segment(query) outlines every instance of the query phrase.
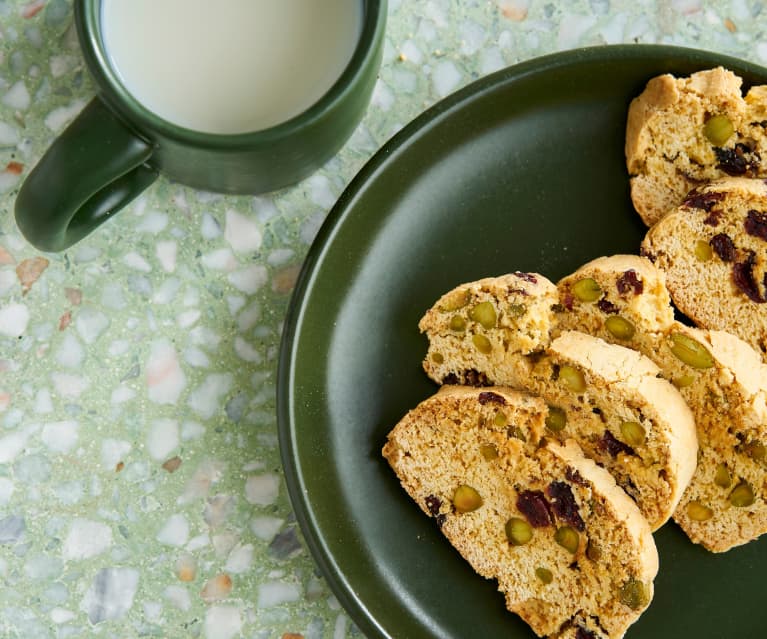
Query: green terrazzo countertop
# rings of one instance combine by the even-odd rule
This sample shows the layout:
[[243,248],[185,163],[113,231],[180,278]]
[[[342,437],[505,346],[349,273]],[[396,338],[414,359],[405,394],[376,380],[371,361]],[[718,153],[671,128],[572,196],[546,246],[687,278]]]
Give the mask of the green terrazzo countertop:
[[767,7],[754,0],[391,0],[383,67],[367,116],[341,152],[321,170],[297,186],[264,197],[233,197],[200,192],[161,179],[125,211],[66,253],[43,255],[26,244],[13,223],[13,200],[23,178],[55,136],[94,94],[72,28],[70,0],[0,0],[0,637],[172,637],[312,639],[360,636],[318,573],[296,527],[280,467],[275,414],[275,379],[282,322],[299,267],[323,219],[355,172],[393,134],[429,105],[478,77],[524,59],[576,46],[623,42],[670,43],[714,50],[767,64]]

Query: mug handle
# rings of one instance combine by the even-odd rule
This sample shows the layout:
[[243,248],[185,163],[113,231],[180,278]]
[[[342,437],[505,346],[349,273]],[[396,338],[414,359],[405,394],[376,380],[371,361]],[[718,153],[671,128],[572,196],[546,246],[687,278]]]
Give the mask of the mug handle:
[[73,245],[134,199],[157,178],[157,171],[145,164],[154,151],[152,145],[131,132],[99,98],[94,98],[54,142],[25,180],[16,198],[15,207],[16,222],[21,232],[32,245],[43,251],[61,251]]

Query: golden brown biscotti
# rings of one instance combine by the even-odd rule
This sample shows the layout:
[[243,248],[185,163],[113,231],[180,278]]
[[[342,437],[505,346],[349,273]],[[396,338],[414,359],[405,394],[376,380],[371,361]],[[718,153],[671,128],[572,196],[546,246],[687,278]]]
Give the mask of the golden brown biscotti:
[[635,207],[648,227],[658,221],[666,212],[680,203],[691,189],[711,180],[728,176],[767,177],[767,134],[767,86],[752,87],[744,98],[741,92],[742,80],[732,72],[719,67],[679,78],[666,74],[651,79],[642,93],[629,106],[625,146],[625,153],[631,186],[631,196]]
[[566,331],[554,340],[544,356],[531,360],[525,388],[544,398],[551,408],[547,427],[551,435],[561,440],[571,438],[577,441],[586,455],[608,470],[624,490],[634,499],[654,531],[670,518],[689,483],[696,467],[697,439],[694,420],[689,408],[676,388],[660,376],[660,369],[649,359],[638,352],[577,331]]
[[443,295],[425,314],[419,322],[419,330],[428,336],[429,345],[423,366],[429,377],[438,383],[481,385],[518,385],[516,366],[518,357],[542,350],[548,345],[553,314],[550,308],[558,302],[556,285],[538,273],[515,272],[498,277],[486,278],[460,285]]
[[[715,552],[725,551],[767,532],[767,506],[764,482],[767,478],[767,461],[763,442],[767,444],[767,373],[758,353],[742,340],[728,333],[691,328],[673,321],[668,294],[663,284],[664,274],[644,258],[617,255],[596,259],[560,281],[558,285],[563,302],[557,325],[563,329],[578,328],[609,341],[635,348],[653,360],[660,368],[664,377],[674,383],[691,409],[696,423],[700,451],[697,469],[673,517],[692,540]],[[754,504],[733,507],[730,499],[734,489],[745,480],[754,492]],[[572,293],[578,282],[586,290],[600,289],[604,294],[582,299]],[[733,498],[739,504],[738,494],[748,496],[748,489],[740,487]],[[606,301],[601,309],[593,298]],[[617,284],[632,281],[631,288]]]
[[447,539],[481,576],[496,580],[510,610],[520,615],[539,636],[619,639],[650,603],[659,560],[648,524],[635,506],[607,472],[585,457],[576,444],[549,442],[540,447],[530,444],[543,429],[547,411],[542,399],[501,387],[477,388],[447,386],[409,412],[392,430],[382,451],[405,489],[425,514],[433,517]]
[[[539,393],[556,406],[569,423],[566,429],[550,423],[551,433],[558,437],[575,439],[583,449],[614,473],[617,481],[639,504],[654,531],[671,516],[694,470],[696,446],[695,429],[689,410],[675,389],[664,380],[656,379],[657,367],[633,351],[584,335],[559,342],[573,348],[593,348],[601,357],[593,360],[572,354],[579,361],[577,374],[584,375],[593,382],[586,393],[564,393],[566,387],[557,379],[558,371],[567,355],[561,353],[555,361],[549,356],[552,332],[555,328],[556,287],[539,274],[516,274],[464,284],[441,298],[423,318],[420,325],[430,339],[424,367],[436,382],[506,385]],[[632,448],[621,441],[619,431],[623,422],[637,422],[633,429],[646,434],[647,438]],[[634,366],[636,370],[626,370],[625,380],[618,381],[611,358],[621,365]],[[478,335],[492,346],[487,354],[477,347]],[[511,314],[507,309],[523,304],[524,312]],[[449,324],[460,319],[460,325],[451,330]],[[518,292],[521,281],[525,286],[524,293]],[[629,388],[635,382],[640,390]]]
[[756,352],[741,340],[725,332],[699,330],[694,333],[698,342],[710,353],[713,364],[707,371],[696,371],[698,377],[695,383],[682,390],[691,405],[698,404],[700,448],[697,470],[674,515],[675,520],[692,540],[715,552],[723,552],[767,533],[767,400],[767,369]]
[[665,273],[667,287],[677,308],[700,327],[731,332],[764,353],[767,347],[767,185],[763,181],[744,178],[726,178],[693,190],[683,203],[650,229],[642,242],[641,252]]
[[674,322],[674,314],[665,280],[665,274],[643,256],[619,254],[597,258],[585,264],[558,282],[559,302],[555,333],[564,330],[578,330],[604,339],[609,342],[621,344],[633,347],[635,337],[666,331]]

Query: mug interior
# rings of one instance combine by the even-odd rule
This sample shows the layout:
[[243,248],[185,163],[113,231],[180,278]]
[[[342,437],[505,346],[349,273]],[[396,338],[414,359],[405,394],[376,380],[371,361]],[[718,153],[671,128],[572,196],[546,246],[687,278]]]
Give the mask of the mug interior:
[[157,132],[164,138],[169,138],[201,147],[227,147],[249,146],[265,143],[294,135],[297,131],[314,125],[330,111],[346,100],[364,74],[370,71],[371,57],[375,56],[378,42],[383,36],[386,12],[386,0],[361,0],[361,23],[357,40],[350,59],[336,80],[325,93],[305,110],[274,125],[249,131],[233,133],[213,133],[182,126],[161,116],[143,104],[124,83],[119,73],[112,64],[105,40],[105,31],[102,21],[104,3],[100,0],[83,0],[75,5],[78,34],[88,67],[100,88],[102,97],[112,108],[140,131],[150,134]]

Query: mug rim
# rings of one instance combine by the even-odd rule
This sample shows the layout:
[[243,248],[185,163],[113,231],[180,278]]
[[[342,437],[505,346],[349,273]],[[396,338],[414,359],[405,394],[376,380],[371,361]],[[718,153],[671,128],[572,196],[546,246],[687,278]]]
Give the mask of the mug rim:
[[341,74],[326,92],[306,110],[282,122],[266,128],[238,133],[215,133],[197,130],[177,125],[150,110],[134,97],[124,84],[109,61],[104,44],[101,22],[101,0],[76,0],[74,9],[77,33],[87,66],[99,89],[99,97],[133,126],[143,138],[156,130],[161,136],[205,148],[245,148],[286,138],[322,119],[329,112],[345,101],[368,72],[379,42],[384,36],[388,0],[362,0],[362,27],[352,55]]

